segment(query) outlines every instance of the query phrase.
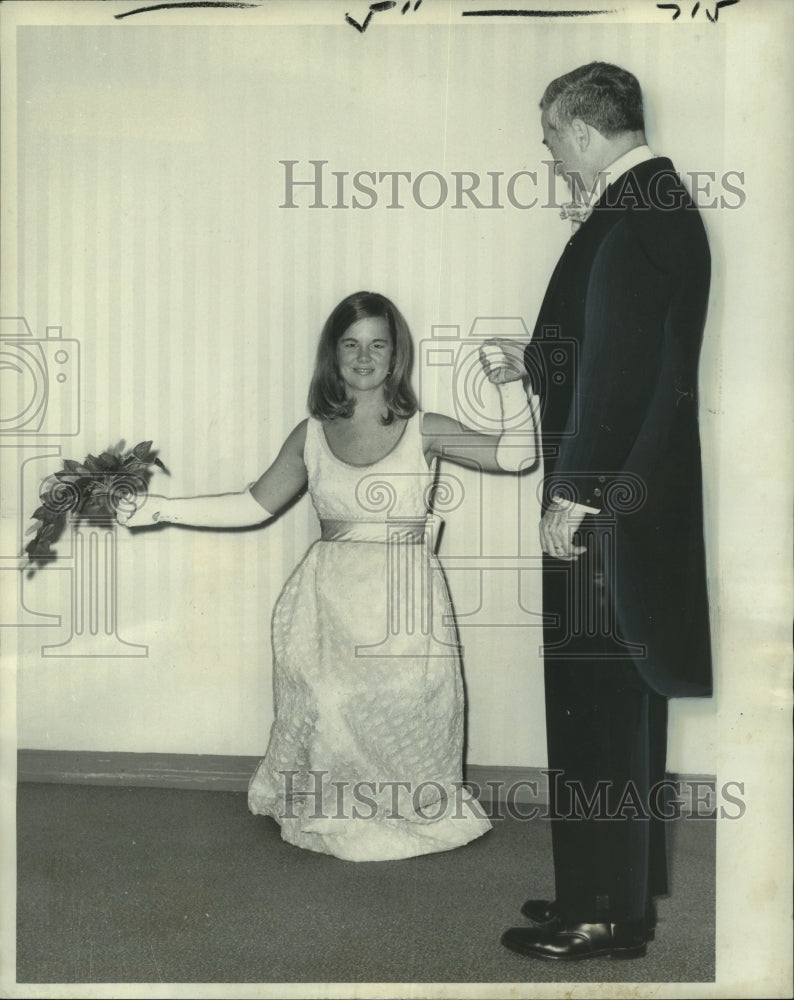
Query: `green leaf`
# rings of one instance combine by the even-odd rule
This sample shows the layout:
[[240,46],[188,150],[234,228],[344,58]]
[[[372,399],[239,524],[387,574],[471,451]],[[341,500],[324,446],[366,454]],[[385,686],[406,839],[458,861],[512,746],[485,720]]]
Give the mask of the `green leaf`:
[[138,444],[132,451],[134,456],[146,462],[151,452],[153,441],[146,441]]

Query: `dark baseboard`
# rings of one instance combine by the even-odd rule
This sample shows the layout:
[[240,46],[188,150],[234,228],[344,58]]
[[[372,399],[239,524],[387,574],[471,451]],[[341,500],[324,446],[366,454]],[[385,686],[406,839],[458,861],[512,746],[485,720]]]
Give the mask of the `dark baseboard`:
[[17,782],[37,782],[184,788],[211,790],[245,791],[259,758],[239,756],[119,752],[71,751],[20,749],[17,755]]
[[[174,754],[19,749],[17,760],[17,782],[36,782],[163,787],[187,787],[199,790],[219,790],[246,791],[249,780],[260,759],[254,756]],[[522,801],[535,800],[545,786],[545,778],[540,768],[528,768],[473,765],[467,768],[466,780],[476,786],[475,791],[487,798],[502,798],[508,789]]]
[[[249,780],[260,758],[253,756],[78,751],[19,749],[17,756],[17,782],[39,782],[177,788],[197,790],[246,791]],[[542,805],[548,804],[547,772],[541,767],[516,767],[492,765],[468,765],[464,776],[475,795],[484,801]],[[716,798],[716,780],[713,775],[691,774],[668,776],[677,786],[676,796],[683,801],[683,811],[690,812],[695,801],[704,809]]]

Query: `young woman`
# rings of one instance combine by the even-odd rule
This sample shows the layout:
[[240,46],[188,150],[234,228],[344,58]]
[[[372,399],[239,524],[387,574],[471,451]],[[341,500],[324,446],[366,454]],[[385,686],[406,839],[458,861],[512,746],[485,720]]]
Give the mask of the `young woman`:
[[270,520],[307,486],[320,520],[321,534],[286,583],[273,612],[275,717],[266,754],[249,784],[249,809],[277,819],[284,839],[300,847],[358,861],[402,858],[459,847],[489,830],[490,822],[462,786],[464,700],[458,643],[447,586],[433,550],[431,500],[436,461],[441,458],[481,470],[515,472],[537,466],[535,421],[523,384],[522,351],[481,353],[483,368],[500,390],[503,412],[511,415],[511,430],[498,435],[483,434],[441,414],[421,412],[410,384],[414,350],[408,326],[394,304],[379,294],[359,291],[343,300],[332,312],[322,331],[309,396],[309,416],[290,433],[273,464],[242,493],[178,499],[149,496],[131,516],[118,518],[130,528],[162,520],[199,526],[240,527]]

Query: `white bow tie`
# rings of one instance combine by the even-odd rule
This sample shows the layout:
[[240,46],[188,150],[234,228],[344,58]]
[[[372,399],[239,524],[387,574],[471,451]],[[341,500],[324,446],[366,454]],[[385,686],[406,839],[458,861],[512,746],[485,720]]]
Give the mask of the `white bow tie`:
[[589,217],[592,212],[592,206],[586,206],[576,202],[571,202],[561,206],[560,217],[564,220],[570,220],[574,234],[582,224]]

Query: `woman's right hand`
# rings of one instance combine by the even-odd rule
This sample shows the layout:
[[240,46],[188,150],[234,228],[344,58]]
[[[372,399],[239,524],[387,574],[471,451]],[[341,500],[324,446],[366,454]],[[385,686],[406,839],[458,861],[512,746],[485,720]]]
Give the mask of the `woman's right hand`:
[[498,385],[520,380],[527,374],[524,359],[525,343],[506,338],[493,338],[484,342],[480,349],[480,360],[486,375],[491,382]]

